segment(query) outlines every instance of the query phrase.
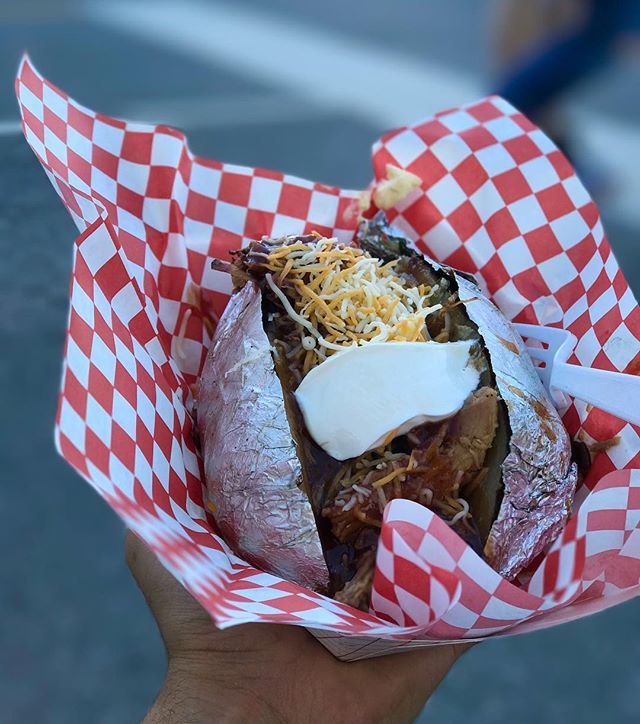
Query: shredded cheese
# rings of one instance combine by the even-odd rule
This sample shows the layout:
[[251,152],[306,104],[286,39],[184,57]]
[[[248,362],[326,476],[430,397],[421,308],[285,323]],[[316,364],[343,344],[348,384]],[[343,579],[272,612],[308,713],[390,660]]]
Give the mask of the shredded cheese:
[[[314,367],[331,355],[348,347],[388,341],[427,341],[430,337],[426,324],[427,317],[441,309],[442,305],[429,303],[435,290],[427,285],[411,286],[395,272],[397,261],[385,263],[354,247],[341,245],[337,240],[314,235],[310,241],[293,241],[275,247],[264,259],[265,282],[285,312],[276,316],[286,316],[296,325],[285,349],[286,358],[291,361],[298,382]],[[353,516],[368,525],[380,525],[359,508],[373,502],[382,512],[388,500],[401,496],[404,483],[420,471],[404,453],[393,453],[387,447],[397,431],[391,431],[380,447],[345,465],[337,479],[341,489],[334,502],[343,514],[352,511]],[[420,503],[439,509],[451,526],[469,515],[469,504],[461,497],[435,498],[432,489],[426,488],[420,494]],[[458,475],[452,493],[457,496],[461,482]]]
[[462,506],[462,510],[458,512],[448,521],[446,521],[449,526],[452,526],[460,520],[464,518],[468,515],[470,510],[468,502],[462,498],[457,498],[456,501]]
[[267,284],[282,304],[287,315],[298,325],[302,346],[299,352],[304,374],[329,355],[350,346],[389,341],[426,341],[428,337],[425,322],[427,316],[439,310],[441,305],[430,305],[431,290],[428,286],[410,287],[394,273],[397,260],[385,264],[358,248],[340,245],[336,240],[318,236],[309,242],[297,241],[273,248],[265,260]]
[[387,475],[373,483],[373,488],[379,488],[387,484],[399,476],[408,472],[407,466],[402,468],[397,468]]

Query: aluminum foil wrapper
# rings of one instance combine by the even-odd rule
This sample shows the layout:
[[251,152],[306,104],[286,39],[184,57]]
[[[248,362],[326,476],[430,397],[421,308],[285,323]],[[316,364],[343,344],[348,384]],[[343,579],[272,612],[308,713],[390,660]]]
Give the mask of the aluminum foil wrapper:
[[241,556],[257,567],[314,590],[325,590],[328,584],[328,574],[311,505],[301,487],[301,468],[287,418],[281,384],[274,368],[269,341],[263,327],[261,292],[256,284],[249,282],[229,301],[212,341],[201,377],[198,404],[198,422],[201,438],[207,491],[217,524],[226,542]]
[[539,378],[522,340],[514,328],[473,282],[455,273],[460,300],[476,299],[465,304],[466,311],[479,330],[489,354],[498,389],[506,405],[510,428],[507,455],[502,465],[503,497],[497,516],[490,530],[485,550],[488,561],[505,578],[510,579],[523,569],[559,535],[567,520],[577,481],[577,468],[571,461],[570,439],[554,406]]

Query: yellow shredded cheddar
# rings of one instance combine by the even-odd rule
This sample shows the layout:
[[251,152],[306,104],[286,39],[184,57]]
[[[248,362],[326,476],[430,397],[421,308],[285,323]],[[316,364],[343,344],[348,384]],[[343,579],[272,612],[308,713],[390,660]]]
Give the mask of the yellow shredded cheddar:
[[293,259],[288,259],[283,270],[279,275],[278,280],[281,285],[282,283],[289,273],[293,267],[293,263],[294,263]]
[[405,474],[409,471],[407,467],[402,468],[397,468],[387,475],[373,483],[373,487],[376,488],[382,487],[392,481],[400,475]]
[[281,287],[280,295],[284,294],[289,301],[285,308],[289,317],[297,324],[302,337],[312,335],[316,342],[312,349],[306,348],[300,352],[303,374],[342,347],[388,341],[426,341],[425,320],[428,315],[440,309],[440,305],[429,305],[430,288],[423,284],[413,288],[393,272],[398,260],[384,263],[356,247],[342,246],[335,240],[314,235],[314,240],[307,242],[298,241],[273,248],[266,259],[265,268],[272,274],[274,283]]

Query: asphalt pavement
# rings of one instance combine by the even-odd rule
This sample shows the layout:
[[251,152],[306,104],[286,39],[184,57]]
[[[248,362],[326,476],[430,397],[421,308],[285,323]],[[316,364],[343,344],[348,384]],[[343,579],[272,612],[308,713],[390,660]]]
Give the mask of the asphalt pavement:
[[[217,52],[189,50],[190,29],[175,25],[171,41],[106,12],[103,5],[67,1],[51,6],[44,1],[0,5],[0,248],[0,331],[3,341],[0,369],[4,400],[0,434],[3,489],[0,498],[0,681],[1,721],[25,723],[125,722],[141,720],[160,685],[165,667],[158,633],[122,561],[123,525],[93,491],[55,454],[52,435],[65,327],[72,242],[77,232],[15,124],[18,116],[11,84],[22,49],[27,49],[39,70],[85,105],[113,115],[181,125],[196,153],[226,161],[275,168],[328,183],[357,188],[369,183],[369,146],[386,127],[389,112],[375,113],[367,96],[339,102],[338,87],[309,92],[296,86],[276,63],[271,78],[254,66]],[[483,643],[465,655],[428,705],[420,722],[632,722],[639,716],[640,652],[634,637],[640,605],[635,600],[604,613],[540,633]],[[202,3],[204,17],[247,11],[253,18],[236,27],[238,44],[244,33],[259,32],[264,18],[313,38],[335,36],[336,53],[358,48],[357,62],[382,54],[425,79],[433,93],[424,102],[425,114],[437,108],[444,72],[451,79],[445,92],[490,88],[490,24],[485,3],[457,0],[435,5],[407,0],[396,4],[390,21],[390,3],[374,2],[329,0],[319,4],[280,0],[266,3],[255,0],[226,5]],[[640,98],[628,92],[630,82],[638,80],[638,67],[614,66],[573,94],[570,102],[595,124],[585,132],[614,127],[638,128]],[[640,219],[614,199],[603,198],[602,210],[609,237],[633,288],[640,289],[640,264],[636,249]],[[158,13],[172,12],[194,3],[157,3]],[[310,43],[308,51],[322,61],[323,48]],[[286,52],[277,42],[273,53]],[[417,107],[413,96],[406,106]]]

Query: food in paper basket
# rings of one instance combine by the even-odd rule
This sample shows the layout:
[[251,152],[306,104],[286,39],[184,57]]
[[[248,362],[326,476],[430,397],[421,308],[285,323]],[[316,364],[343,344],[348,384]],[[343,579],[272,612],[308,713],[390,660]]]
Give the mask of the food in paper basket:
[[376,549],[385,504],[402,497],[429,507],[507,579],[512,579],[557,537],[568,517],[577,477],[568,435],[514,329],[469,277],[421,256],[380,214],[360,225],[355,245],[346,245],[315,233],[253,242],[233,256],[233,262],[213,262],[232,275],[234,291],[213,339],[199,384],[198,419],[210,506],[225,539],[241,556],[262,568],[366,610],[374,574]]

